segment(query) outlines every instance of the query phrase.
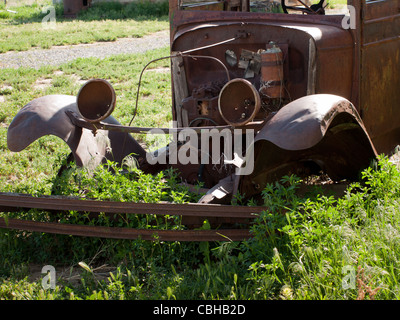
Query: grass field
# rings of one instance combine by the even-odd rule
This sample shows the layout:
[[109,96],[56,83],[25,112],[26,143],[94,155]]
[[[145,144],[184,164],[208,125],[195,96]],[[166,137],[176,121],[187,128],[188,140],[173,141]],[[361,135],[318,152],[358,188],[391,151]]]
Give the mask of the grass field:
[[[26,179],[27,184],[33,183],[44,186],[47,178],[53,174],[55,169],[49,163],[59,163],[57,159],[65,157],[68,148],[62,141],[54,137],[42,137],[29,148],[19,153],[13,153],[8,151],[6,143],[6,133],[8,125],[19,109],[32,99],[49,94],[61,94],[76,95],[84,82],[92,78],[100,78],[108,80],[114,87],[117,97],[117,105],[114,115],[121,123],[127,125],[132,117],[139,75],[144,66],[143,61],[149,61],[155,58],[168,55],[168,47],[141,55],[122,55],[102,60],[96,58],[82,59],[57,67],[44,67],[37,70],[27,68],[11,69],[0,69],[0,92],[2,99],[0,114],[1,149],[0,160],[2,164],[0,171],[0,181],[11,189],[15,182],[21,187]],[[138,114],[133,125],[139,126],[166,127],[172,119],[171,112],[171,93],[168,69],[168,60],[154,64],[144,76],[141,90],[142,98],[139,104]],[[167,72],[151,71],[156,68],[166,68]],[[40,158],[35,156],[38,148],[43,152]]]
[[[197,243],[192,242],[130,241],[65,236],[7,230],[0,230],[0,299],[11,300],[61,299],[82,300],[176,299],[271,300],[337,300],[374,299],[387,300],[400,298],[400,276],[398,267],[400,258],[400,170],[384,157],[374,167],[364,171],[362,182],[351,185],[344,196],[338,199],[321,195],[318,189],[307,197],[298,194],[302,182],[292,175],[264,188],[263,197],[266,208],[252,228],[254,237],[249,241]],[[0,69],[0,191],[39,194],[50,194],[53,188],[58,194],[81,195],[82,188],[99,198],[109,198],[109,186],[118,191],[117,196],[126,201],[146,196],[146,201],[153,202],[164,200],[179,202],[195,201],[197,196],[176,184],[180,180],[173,171],[166,172],[154,177],[136,173],[136,181],[118,171],[113,175],[105,168],[100,167],[93,175],[87,175],[86,171],[73,167],[64,177],[56,178],[56,172],[70,151],[60,139],[53,137],[43,137],[20,153],[9,152],[6,139],[8,125],[21,107],[34,98],[53,93],[76,95],[82,82],[92,77],[105,78],[115,87],[118,104],[113,115],[123,124],[128,124],[132,115],[140,71],[149,60],[169,54],[169,49],[165,48],[144,54],[126,55],[101,60],[96,58],[80,59],[57,67]],[[169,62],[165,60],[154,64],[144,75],[138,112],[133,125],[158,127],[167,126],[171,118],[171,89],[168,70]],[[59,221],[108,225],[115,223],[100,215],[99,219],[91,219],[85,214],[71,212],[58,217]],[[44,275],[36,271],[45,265],[53,265],[58,273],[56,288],[44,290],[40,281]],[[2,212],[0,216],[41,220],[50,218],[46,212],[32,210],[14,213]],[[131,222],[122,217],[117,223],[130,226],[150,227],[151,222],[138,216]],[[159,226],[166,227],[165,222],[153,218]],[[91,23],[90,19],[79,22],[87,26]],[[142,21],[155,19],[141,15]],[[155,23],[167,18],[160,16]]]
[[[31,6],[10,7],[11,12],[5,10],[0,3],[0,52],[28,50],[35,47],[44,48],[61,45],[68,45],[106,41],[114,41],[118,38],[140,37],[158,31],[168,29],[168,2],[151,7],[147,4],[131,5],[124,7],[118,3],[100,3],[89,10],[80,12],[77,19],[72,20],[63,18],[63,5],[53,5],[48,1],[41,1]],[[49,7],[53,7],[55,15],[54,25],[50,25],[50,11]]]

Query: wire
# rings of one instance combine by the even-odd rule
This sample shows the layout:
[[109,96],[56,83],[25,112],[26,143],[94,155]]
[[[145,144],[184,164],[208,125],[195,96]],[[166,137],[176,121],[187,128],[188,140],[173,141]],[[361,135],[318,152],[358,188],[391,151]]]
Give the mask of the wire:
[[[152,60],[145,65],[140,74],[139,79],[137,91],[135,104],[135,108],[131,119],[128,126],[132,126],[131,125],[133,121],[136,116],[138,108],[138,103],[141,84],[142,77],[144,72],[150,64],[161,60],[177,58],[178,57],[187,57],[195,59],[209,59],[213,60],[217,62],[222,66],[226,73],[228,83],[230,79],[229,71],[222,61],[216,57],[200,55],[194,55],[186,54],[191,52],[203,49],[208,48],[222,44],[233,41],[238,37],[233,38],[216,43],[207,46],[201,47],[196,48],[177,53],[177,54],[167,56],[155,59]],[[124,150],[125,146],[126,140],[128,133],[126,133],[123,143],[122,150]]]
[[[152,61],[148,62],[142,70],[139,79],[134,112],[129,124],[130,127],[133,121],[136,116],[138,108],[139,92],[140,92],[141,80],[144,72],[149,65],[155,62],[166,59],[170,59],[180,57],[187,57],[195,59],[210,59],[218,62],[224,69],[226,73],[228,83],[230,80],[229,70],[227,68],[220,59],[216,58],[217,57],[198,55],[190,55],[185,53],[187,51],[181,52],[180,52],[174,55],[167,56],[151,60]],[[189,51],[193,51],[194,49],[192,50],[187,50]],[[201,48],[197,48],[196,50],[200,49]]]
[[134,119],[137,113],[138,100],[139,96],[139,92],[141,83],[141,79],[143,74],[145,70],[151,63],[162,60],[166,59],[170,59],[178,57],[182,57],[182,56],[194,58],[205,58],[212,59],[216,61],[221,64],[221,65],[225,70],[227,75],[228,81],[229,83],[230,79],[229,72],[227,68],[222,62],[222,61],[217,58],[211,56],[193,55],[188,55],[188,53],[200,50],[209,48],[230,42],[235,40],[239,38],[238,36],[219,42],[208,45],[207,46],[199,47],[187,50],[182,52],[178,52],[177,54],[163,57],[155,59],[146,64],[145,66],[142,70],[139,79],[138,87],[137,92],[135,108],[134,113],[130,122],[129,121],[129,126],[130,126]]

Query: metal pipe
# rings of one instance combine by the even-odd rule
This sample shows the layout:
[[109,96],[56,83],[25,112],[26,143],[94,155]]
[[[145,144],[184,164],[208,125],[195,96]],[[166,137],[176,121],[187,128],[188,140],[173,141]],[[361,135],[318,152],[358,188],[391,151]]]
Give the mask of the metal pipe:
[[77,103],[78,109],[84,119],[91,123],[95,123],[105,119],[110,116],[113,111],[115,106],[116,98],[115,92],[111,84],[105,80],[101,79],[92,79],[85,83],[81,88],[78,93],[77,98]]

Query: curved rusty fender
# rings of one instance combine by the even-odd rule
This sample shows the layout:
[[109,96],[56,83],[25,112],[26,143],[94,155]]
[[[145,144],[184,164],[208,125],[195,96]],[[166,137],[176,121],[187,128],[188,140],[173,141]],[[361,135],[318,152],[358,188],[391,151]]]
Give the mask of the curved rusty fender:
[[370,143],[371,150],[376,154],[375,149],[363,124],[361,119],[352,103],[343,97],[327,94],[317,94],[300,98],[288,104],[278,111],[275,115],[260,131],[255,138],[255,142],[266,139],[282,149],[294,151],[308,149],[314,146],[322,140],[335,117],[342,113],[348,113],[356,121],[358,126],[363,130]]
[[[7,140],[8,148],[14,152],[19,152],[27,147],[36,140],[45,135],[54,135],[62,139],[67,143],[71,150],[78,166],[96,165],[102,162],[104,158],[121,162],[124,157],[133,153],[140,157],[144,158],[146,154],[145,150],[128,134],[114,131],[98,130],[96,136],[89,130],[75,126],[71,121],[66,112],[70,112],[79,113],[75,96],[61,95],[49,95],[35,99],[30,102],[19,111],[12,121],[8,129],[7,136]],[[119,122],[111,116],[102,121],[109,124],[119,125]],[[124,148],[121,141],[125,141]],[[111,147],[112,153],[108,152]]]
[[265,184],[273,181],[265,181],[268,177],[272,179],[278,177],[272,176],[277,172],[283,172],[286,164],[294,166],[304,161],[314,161],[324,169],[333,180],[352,179],[357,175],[358,171],[363,169],[369,165],[371,160],[377,156],[375,148],[354,106],[345,98],[329,94],[317,94],[300,98],[284,106],[263,126],[256,136],[254,142],[246,151],[246,160],[254,159],[254,170],[248,173],[240,169],[235,179],[234,193],[241,192],[250,196],[256,193],[256,189],[262,190]]

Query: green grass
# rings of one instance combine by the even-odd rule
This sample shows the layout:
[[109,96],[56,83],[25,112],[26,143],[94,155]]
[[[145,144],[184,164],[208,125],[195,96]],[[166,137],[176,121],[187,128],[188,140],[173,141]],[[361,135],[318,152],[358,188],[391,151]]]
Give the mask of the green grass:
[[347,5],[347,0],[328,0],[327,3],[328,3],[328,7],[330,8],[334,8],[340,6]]
[[138,38],[158,31],[165,30],[168,23],[166,19],[161,18],[157,21],[151,20],[120,20],[90,21],[76,21],[72,22],[68,21],[60,22],[56,23],[55,29],[43,29],[41,22],[32,23],[27,26],[23,24],[6,26],[0,29],[0,52],[15,51],[22,51],[31,49],[37,47],[45,49],[56,46],[109,41],[114,41],[120,38]]
[[[254,238],[241,242],[197,243],[157,242],[84,239],[77,237],[25,234],[15,231],[1,231],[0,250],[3,259],[0,268],[3,279],[0,289],[0,297],[6,299],[94,299],[98,300],[159,299],[247,299],[344,300],[367,299],[396,300],[400,298],[398,265],[400,254],[400,211],[400,171],[385,158],[380,158],[376,169],[368,169],[363,172],[363,183],[351,184],[344,197],[336,199],[318,194],[308,197],[299,196],[297,191],[302,181],[295,177],[284,177],[281,182],[268,185],[263,192],[266,209],[252,228]],[[78,183],[91,191],[100,192],[97,196],[107,198],[117,196],[102,186],[112,182],[120,191],[119,196],[129,199],[135,194],[140,196],[140,189],[148,183],[154,187],[154,195],[147,195],[154,200],[167,199],[168,189],[175,190],[177,186],[172,184],[176,178],[171,171],[167,184],[160,183],[160,177],[146,177],[135,186],[136,191],[122,195],[131,185],[128,178],[118,174],[109,181],[110,171],[99,168],[93,179],[80,173],[67,183],[62,178],[59,182],[66,194],[79,192]],[[44,291],[40,286],[40,279],[36,282],[29,281],[27,277],[29,263],[46,263],[67,262],[78,276],[81,283],[72,283],[65,278],[58,279],[56,289]],[[110,224],[104,216],[93,221],[83,214],[72,213],[62,218],[64,222]],[[120,265],[101,278],[96,272],[96,267],[105,263]],[[130,221],[132,227],[138,223],[143,227],[150,222],[145,220]],[[43,217],[44,213],[32,212],[27,217]],[[165,226],[165,221],[158,221],[158,227]],[[27,252],[35,252],[35,257],[31,256]]]
[[54,28],[47,28],[42,22],[50,12],[43,9],[49,6],[51,2],[39,5],[10,8],[19,13],[15,14],[5,11],[0,11],[0,53],[10,51],[24,51],[35,47],[46,48],[53,46],[68,45],[106,41],[114,41],[119,38],[131,37],[135,38],[159,31],[168,29],[168,8],[165,3],[157,4],[151,4],[147,2],[140,2],[136,4],[122,5],[118,3],[99,3],[80,13],[76,19],[64,19],[63,14],[63,6],[56,5],[56,19]]
[[[0,229],[0,299],[34,300],[71,299],[121,300],[138,299],[222,299],[226,300],[247,299],[343,300],[366,299],[395,300],[400,298],[400,277],[398,268],[400,256],[400,170],[383,156],[375,166],[363,171],[363,180],[350,186],[344,196],[338,199],[321,195],[317,187],[307,198],[298,192],[301,184],[298,178],[291,176],[269,185],[263,191],[265,209],[252,227],[253,238],[247,241],[198,243],[190,242],[134,241],[76,237]],[[6,142],[7,128],[18,110],[34,98],[49,94],[77,94],[82,81],[95,77],[107,79],[116,89],[117,105],[113,115],[123,124],[128,124],[133,112],[139,73],[147,62],[169,54],[169,49],[165,48],[144,54],[126,55],[104,59],[80,59],[57,67],[0,69],[0,191],[84,196],[123,201],[170,201],[182,203],[199,199],[197,195],[178,185],[179,179],[175,172],[168,170],[155,176],[145,175],[133,168],[127,174],[114,169],[112,174],[108,167],[116,168],[112,162],[90,174],[73,166],[60,177],[56,177],[57,171],[69,153],[66,144],[56,137],[43,137],[20,153],[9,152]],[[143,78],[139,111],[132,125],[141,126],[166,127],[171,120],[171,86],[168,72],[156,72],[150,68]],[[58,222],[148,228],[184,228],[175,216],[165,218],[134,216],[130,219],[122,214],[115,221],[104,215],[94,218],[84,213],[71,212],[57,215]],[[54,265],[57,271],[68,268],[67,276],[57,278],[56,289],[43,290],[40,277],[32,280],[30,266]],[[54,219],[54,215],[38,210],[30,210],[26,212],[0,213],[2,217],[42,220]],[[170,65],[167,59],[150,66],[166,68]],[[112,267],[105,276],[102,268],[105,264]],[[74,282],[69,279],[69,274],[77,275]]]

